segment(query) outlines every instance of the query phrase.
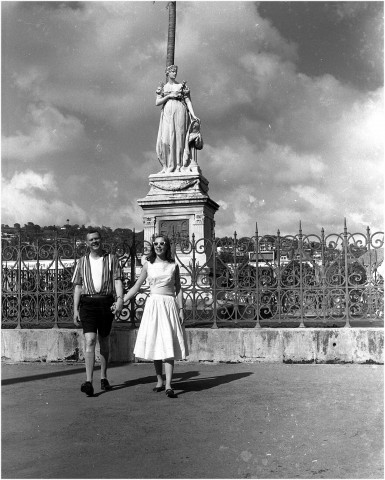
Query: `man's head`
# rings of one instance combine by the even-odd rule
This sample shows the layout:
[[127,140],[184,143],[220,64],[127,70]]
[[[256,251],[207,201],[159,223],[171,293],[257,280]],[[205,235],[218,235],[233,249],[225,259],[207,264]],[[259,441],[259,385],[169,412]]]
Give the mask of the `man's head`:
[[102,246],[101,236],[99,231],[95,229],[93,230],[89,230],[86,235],[86,242],[91,251],[95,251],[96,252],[100,250],[101,250]]

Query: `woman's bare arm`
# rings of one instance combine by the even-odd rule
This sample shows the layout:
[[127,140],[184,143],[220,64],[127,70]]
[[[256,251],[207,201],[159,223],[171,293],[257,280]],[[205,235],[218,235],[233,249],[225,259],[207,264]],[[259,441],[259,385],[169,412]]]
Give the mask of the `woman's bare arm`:
[[140,288],[145,281],[147,277],[147,262],[146,262],[143,267],[141,272],[136,282],[132,288],[124,295],[123,302],[126,303],[132,298],[139,292]]

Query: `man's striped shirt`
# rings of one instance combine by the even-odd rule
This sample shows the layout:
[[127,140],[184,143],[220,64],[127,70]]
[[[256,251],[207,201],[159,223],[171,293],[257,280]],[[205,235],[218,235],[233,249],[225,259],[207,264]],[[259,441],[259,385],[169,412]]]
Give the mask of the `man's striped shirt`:
[[109,295],[114,293],[114,281],[117,280],[122,279],[122,270],[117,256],[112,254],[104,253],[103,256],[103,263],[102,276],[101,289],[98,293],[95,289],[91,271],[91,267],[89,257],[90,254],[85,255],[78,260],[72,279],[73,285],[82,285],[82,294],[91,295],[97,294],[104,295]]

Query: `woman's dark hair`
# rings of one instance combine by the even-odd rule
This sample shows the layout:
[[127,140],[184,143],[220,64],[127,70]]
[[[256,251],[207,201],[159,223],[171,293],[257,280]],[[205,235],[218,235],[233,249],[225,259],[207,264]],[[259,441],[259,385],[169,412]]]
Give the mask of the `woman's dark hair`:
[[150,263],[154,263],[154,262],[156,258],[156,254],[153,242],[157,239],[159,238],[163,238],[165,242],[166,249],[165,254],[165,259],[170,263],[174,263],[175,261],[172,255],[171,249],[171,245],[170,241],[168,237],[164,235],[156,235],[153,237],[153,241],[151,244],[151,248],[150,253],[146,258]]

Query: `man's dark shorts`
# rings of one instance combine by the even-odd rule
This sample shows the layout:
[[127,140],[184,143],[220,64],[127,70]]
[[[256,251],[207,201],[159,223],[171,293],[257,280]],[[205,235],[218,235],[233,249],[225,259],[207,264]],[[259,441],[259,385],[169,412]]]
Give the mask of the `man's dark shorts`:
[[90,332],[99,333],[100,337],[105,337],[109,335],[111,330],[114,317],[114,315],[111,310],[112,305],[114,300],[112,295],[106,296],[92,296],[82,295],[80,301],[79,310],[79,314],[84,334]]

